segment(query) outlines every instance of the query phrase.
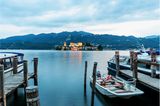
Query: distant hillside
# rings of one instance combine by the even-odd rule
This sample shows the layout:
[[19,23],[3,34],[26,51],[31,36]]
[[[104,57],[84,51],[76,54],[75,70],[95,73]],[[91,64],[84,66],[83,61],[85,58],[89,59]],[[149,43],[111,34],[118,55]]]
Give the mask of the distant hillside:
[[149,38],[147,39],[152,38],[156,38],[160,36],[158,35],[151,35],[144,38]]
[[4,39],[0,39],[0,49],[54,49],[56,45],[63,45],[64,42],[70,43],[71,42],[78,42],[91,43],[95,45],[102,45],[104,48],[109,49],[117,49],[121,50],[128,49],[135,49],[139,47],[142,43],[145,47],[146,48],[154,48],[158,49],[160,45],[159,42],[159,36],[139,38],[137,38],[133,36],[121,36],[106,34],[94,34],[86,32],[80,31],[73,31],[75,32],[70,32],[52,33],[44,33],[36,35],[32,34],[25,35],[21,36],[17,36],[11,37]]

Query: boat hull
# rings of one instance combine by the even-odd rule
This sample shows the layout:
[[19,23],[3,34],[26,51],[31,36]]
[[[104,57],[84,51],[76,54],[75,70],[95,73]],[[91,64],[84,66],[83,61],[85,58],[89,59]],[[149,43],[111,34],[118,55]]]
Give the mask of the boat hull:
[[[142,94],[143,94],[143,92],[139,94],[134,94],[136,95],[133,94],[129,95],[131,94],[122,95],[118,95],[114,94],[109,91],[107,90],[109,89],[106,89],[99,84],[98,83],[97,81],[95,86],[98,91],[99,92],[103,95],[110,98],[117,98],[128,99],[132,97],[132,96],[136,96]],[[90,81],[92,84],[92,79],[90,76]]]
[[[115,68],[116,70],[116,64],[112,62],[108,61],[108,68],[107,66],[108,70],[108,74],[111,75],[115,76],[116,74]],[[120,65],[120,69],[125,70],[129,69],[130,68],[126,67]],[[110,68],[111,68],[111,69],[110,70]],[[115,70],[112,70],[113,69]]]
[[[112,62],[108,61],[108,66],[109,74],[114,75],[116,74],[115,68],[116,70],[116,64]],[[130,70],[130,65],[124,65],[120,64],[119,67],[120,65],[120,70]],[[138,69],[138,72],[148,75],[151,75],[151,72],[146,71],[142,69]],[[160,78],[160,74],[158,73],[156,73],[156,78]],[[112,71],[112,69],[113,69],[113,70]]]

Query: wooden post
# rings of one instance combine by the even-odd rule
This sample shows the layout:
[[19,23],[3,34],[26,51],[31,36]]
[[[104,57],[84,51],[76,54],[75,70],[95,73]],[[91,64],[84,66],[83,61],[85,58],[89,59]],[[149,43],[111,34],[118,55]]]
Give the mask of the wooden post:
[[133,54],[133,76],[136,80],[138,77],[137,64],[138,60],[137,62],[137,53],[135,51]]
[[[13,59],[13,74],[17,74],[18,70],[17,71],[18,59],[19,58],[15,57]],[[18,88],[17,88],[14,93],[16,99],[18,96]]]
[[134,66],[133,61],[133,56],[134,52],[132,51],[130,51],[130,69],[133,73],[133,64]]
[[87,74],[87,61],[85,61],[85,67],[84,80],[84,96],[86,96],[86,86]]
[[15,57],[13,59],[13,74],[17,74],[17,71],[18,59],[19,58]]
[[[155,78],[156,76],[156,69],[157,67],[155,65],[151,65],[151,77]],[[156,63],[156,54],[152,52],[151,55],[151,62]]]
[[0,65],[0,99],[2,99],[2,103],[0,103],[1,106],[6,106],[6,96],[4,90],[4,66],[2,65]]
[[10,58],[9,57],[10,64],[11,62],[11,67],[13,67],[12,59]]
[[[23,71],[24,80],[24,84],[23,82],[24,88],[24,94],[26,99],[26,88],[28,85],[28,61],[26,60],[23,61],[23,65],[24,73]],[[26,100],[25,102],[27,103]]]
[[4,70],[7,68],[6,59],[1,59],[3,60]]
[[29,86],[27,87],[26,88],[26,96],[27,106],[40,106],[39,95],[38,91],[38,87],[36,86]]
[[92,89],[92,93],[91,102],[91,106],[94,106],[94,96],[95,90],[96,78],[96,74],[97,66],[97,62],[94,62],[93,73],[92,78],[93,76]]
[[27,60],[24,60],[23,66],[24,68],[24,87],[27,87],[28,85],[28,64]]
[[38,58],[34,58],[34,85],[37,86],[38,84],[38,72],[37,74],[38,70]]
[[119,74],[120,69],[119,62],[119,51],[115,51],[115,56],[116,68],[116,76],[120,75]]

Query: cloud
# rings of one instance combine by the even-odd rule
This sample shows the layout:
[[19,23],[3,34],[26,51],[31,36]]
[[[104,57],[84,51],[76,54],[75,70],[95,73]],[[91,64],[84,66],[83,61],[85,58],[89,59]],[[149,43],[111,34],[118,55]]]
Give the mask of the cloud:
[[[147,21],[149,20],[145,20],[143,21],[132,21],[117,23],[104,23],[96,24],[98,23],[86,24],[79,24],[75,23],[67,24],[63,26],[59,27],[50,27],[52,28],[44,27],[34,27],[30,26],[22,27],[11,25],[0,25],[0,31],[1,33],[0,38],[2,38],[9,37],[11,33],[14,33],[14,35],[23,35],[31,33],[37,34],[42,33],[58,32],[65,31],[76,31],[74,30],[83,31],[87,31],[96,34],[107,34],[124,35],[133,35],[138,37],[142,36],[151,35],[156,34],[154,35],[159,35],[160,33],[159,29],[160,27],[160,20],[153,20]],[[2,36],[5,35],[7,36]]]
[[[107,30],[106,26],[112,25],[119,26],[119,23],[130,23],[130,25],[128,24],[126,25],[131,26],[134,21],[136,24],[141,22],[144,23],[144,21],[147,23],[151,22],[153,19],[155,23],[159,20],[160,14],[159,4],[159,0],[109,0],[111,1],[105,0],[22,0],[24,1],[18,0],[1,0],[0,3],[0,27],[1,27],[0,31],[0,35],[4,35],[8,36],[11,35],[27,33],[31,32],[36,33],[44,31],[46,32],[51,31],[49,32],[69,29],[70,30],[77,30],[82,29],[86,30],[88,27],[93,26],[97,26],[104,24],[105,28],[102,28],[98,30],[94,29],[88,29],[93,32],[97,32],[102,33],[109,29],[115,29],[107,27]],[[148,26],[150,30],[150,32],[155,33],[153,29]],[[117,32],[121,32],[125,31],[120,28],[121,29],[117,29]],[[139,29],[139,30],[143,30],[143,26],[142,25]],[[82,26],[87,26],[86,28],[82,28]],[[128,28],[126,32],[130,32]],[[142,35],[146,34],[147,33],[143,32]],[[156,23],[155,26],[153,25],[154,28],[157,24]],[[15,31],[12,29],[16,29]]]
[[104,34],[106,33],[120,35],[134,35],[138,37],[139,36],[143,36],[150,35],[154,34],[159,35],[160,33],[159,29],[160,25],[160,20],[152,20],[148,21],[144,20],[145,21],[131,21],[119,23],[107,24],[101,24],[88,27],[87,30],[97,34]]

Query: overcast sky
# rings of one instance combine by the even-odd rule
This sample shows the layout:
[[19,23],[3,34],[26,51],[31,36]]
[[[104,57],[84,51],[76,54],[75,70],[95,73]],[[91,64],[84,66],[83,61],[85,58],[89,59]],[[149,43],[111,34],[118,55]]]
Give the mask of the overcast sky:
[[32,33],[36,34],[44,32],[44,33],[55,32],[80,30],[98,34],[102,34],[106,33],[110,34],[127,35],[134,35],[138,37],[143,36],[156,34],[160,34],[160,5],[159,0],[0,0],[0,38],[4,38],[10,36],[27,34]]

